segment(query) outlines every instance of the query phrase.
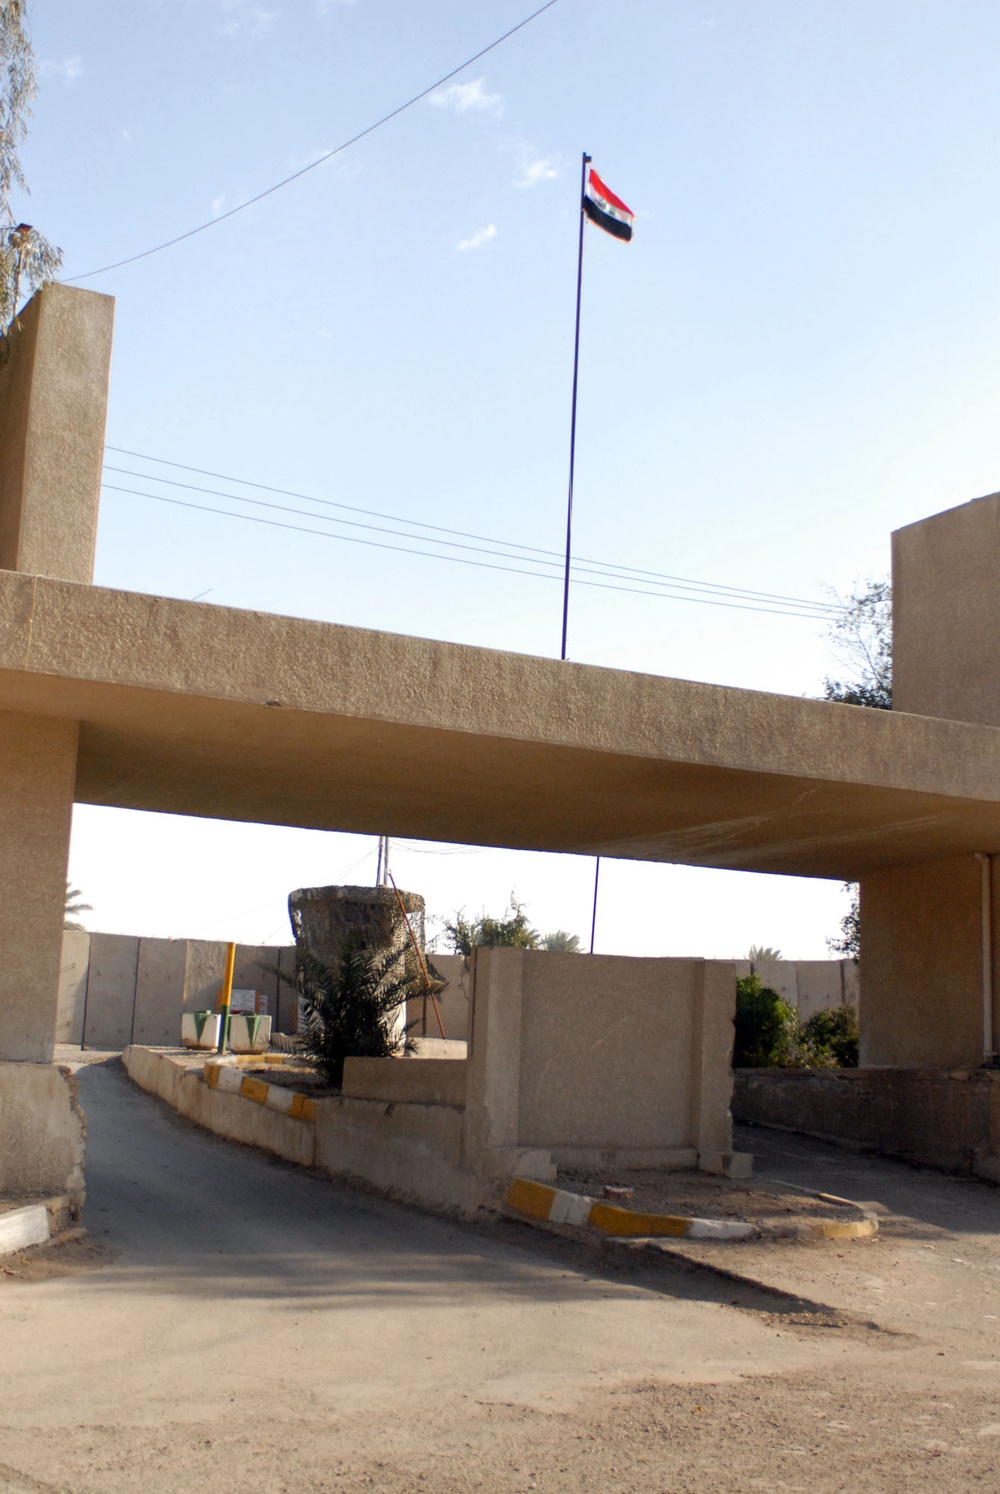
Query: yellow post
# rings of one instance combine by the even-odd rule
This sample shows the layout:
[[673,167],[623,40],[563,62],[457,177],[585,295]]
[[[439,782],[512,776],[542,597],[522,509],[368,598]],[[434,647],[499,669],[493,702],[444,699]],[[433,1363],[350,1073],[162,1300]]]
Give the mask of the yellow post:
[[222,986],[218,1003],[221,1018],[219,1042],[217,1051],[220,1055],[225,1052],[228,1041],[229,1031],[231,997],[235,960],[236,944],[232,942],[227,945],[226,960]]

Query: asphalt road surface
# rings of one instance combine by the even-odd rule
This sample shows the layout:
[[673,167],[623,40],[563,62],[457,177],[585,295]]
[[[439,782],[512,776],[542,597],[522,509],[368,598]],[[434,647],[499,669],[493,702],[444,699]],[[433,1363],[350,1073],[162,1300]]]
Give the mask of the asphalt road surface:
[[89,1126],[87,1240],[0,1275],[0,1491],[126,1491],[423,1491],[629,1491],[1000,1490],[1000,1196],[995,1189],[759,1130],[742,1138],[766,1174],[876,1202],[883,1231],[874,1243],[706,1246],[650,1261],[625,1248],[587,1251],[513,1224],[463,1226],[389,1203],[204,1134],[131,1085],[117,1061],[84,1065],[78,1077]]

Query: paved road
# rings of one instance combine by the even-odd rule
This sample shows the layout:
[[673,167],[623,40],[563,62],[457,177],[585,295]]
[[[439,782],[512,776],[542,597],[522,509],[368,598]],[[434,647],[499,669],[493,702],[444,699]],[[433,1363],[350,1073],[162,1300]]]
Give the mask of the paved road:
[[[967,1185],[899,1168],[866,1179],[912,1235],[839,1250],[812,1246],[724,1256],[727,1267],[849,1309],[827,1327],[781,1300],[713,1275],[611,1265],[515,1227],[471,1230],[343,1188],[200,1132],[130,1084],[117,1063],[83,1067],[80,1091],[89,1122],[87,1223],[91,1239],[115,1254],[50,1277],[0,1279],[0,1491],[18,1491],[317,1491],[373,1489],[448,1494],[477,1490],[630,1491],[1000,1489],[1000,1362],[986,1313],[1000,1314],[995,1191],[975,1189],[968,1270],[925,1262],[950,1246]],[[829,1187],[839,1168],[879,1166],[791,1139],[770,1137],[764,1171],[820,1168]],[[955,1310],[921,1328],[915,1302],[929,1280]],[[856,1326],[851,1315],[872,1300],[890,1332]]]

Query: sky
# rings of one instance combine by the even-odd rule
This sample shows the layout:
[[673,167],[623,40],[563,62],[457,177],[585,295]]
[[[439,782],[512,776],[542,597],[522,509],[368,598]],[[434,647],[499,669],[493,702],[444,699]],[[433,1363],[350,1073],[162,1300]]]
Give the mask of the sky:
[[[577,661],[810,697],[837,668],[817,605],[888,572],[890,530],[1000,487],[998,177],[1000,8],[991,0],[758,0],[560,0],[513,36],[378,129],[244,212],[218,216],[366,130],[524,19],[532,0],[133,0],[126,11],[109,0],[36,0],[29,13],[41,89],[22,157],[32,196],[14,209],[63,248],[65,279],[116,298],[116,331],[95,581],[104,585],[558,658],[562,590],[555,558],[564,544],[581,152],[637,215],[631,244],[586,230],[573,548],[583,567],[571,595],[568,656]],[[92,906],[88,927],[153,935],[285,941],[287,892],[298,886],[375,880],[376,839],[77,807],[69,872]],[[743,956],[752,941],[820,959],[847,903],[837,884],[604,860],[600,875],[595,948],[614,953]],[[458,910],[501,912],[513,890],[536,926],[590,936],[595,863],[585,858],[394,842],[391,867],[400,885],[425,894],[433,928]],[[159,253],[92,275],[209,221],[213,226]],[[747,591],[797,599],[775,611],[749,610]],[[724,589],[677,596],[662,576]]]

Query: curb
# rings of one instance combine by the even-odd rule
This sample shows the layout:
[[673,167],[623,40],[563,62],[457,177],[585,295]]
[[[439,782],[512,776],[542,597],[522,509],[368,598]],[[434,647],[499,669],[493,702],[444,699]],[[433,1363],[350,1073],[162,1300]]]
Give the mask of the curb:
[[0,1258],[30,1247],[47,1242],[50,1237],[50,1226],[48,1212],[44,1204],[26,1206],[12,1210],[0,1216]]
[[318,1114],[317,1102],[305,1094],[277,1085],[273,1085],[249,1075],[243,1075],[238,1068],[231,1065],[207,1062],[204,1069],[204,1080],[210,1089],[239,1095],[295,1119],[314,1124]]
[[746,1240],[758,1234],[757,1227],[745,1221],[705,1219],[638,1212],[603,1203],[584,1195],[578,1195],[517,1176],[504,1194],[504,1205],[521,1215],[543,1222],[591,1227],[606,1235],[621,1238],[640,1238],[668,1236],[715,1240]]
[[[697,1240],[734,1241],[758,1238],[811,1238],[841,1240],[870,1238],[879,1232],[877,1219],[869,1213],[856,1220],[812,1220],[800,1219],[777,1225],[756,1224],[741,1220],[718,1220],[640,1212],[604,1203],[589,1197],[554,1188],[530,1179],[515,1177],[504,1194],[503,1206],[522,1217],[542,1223],[592,1228],[609,1237],[621,1239],[641,1239],[661,1237],[681,1237]],[[834,1199],[827,1195],[814,1195],[831,1202],[854,1207],[848,1200]]]

